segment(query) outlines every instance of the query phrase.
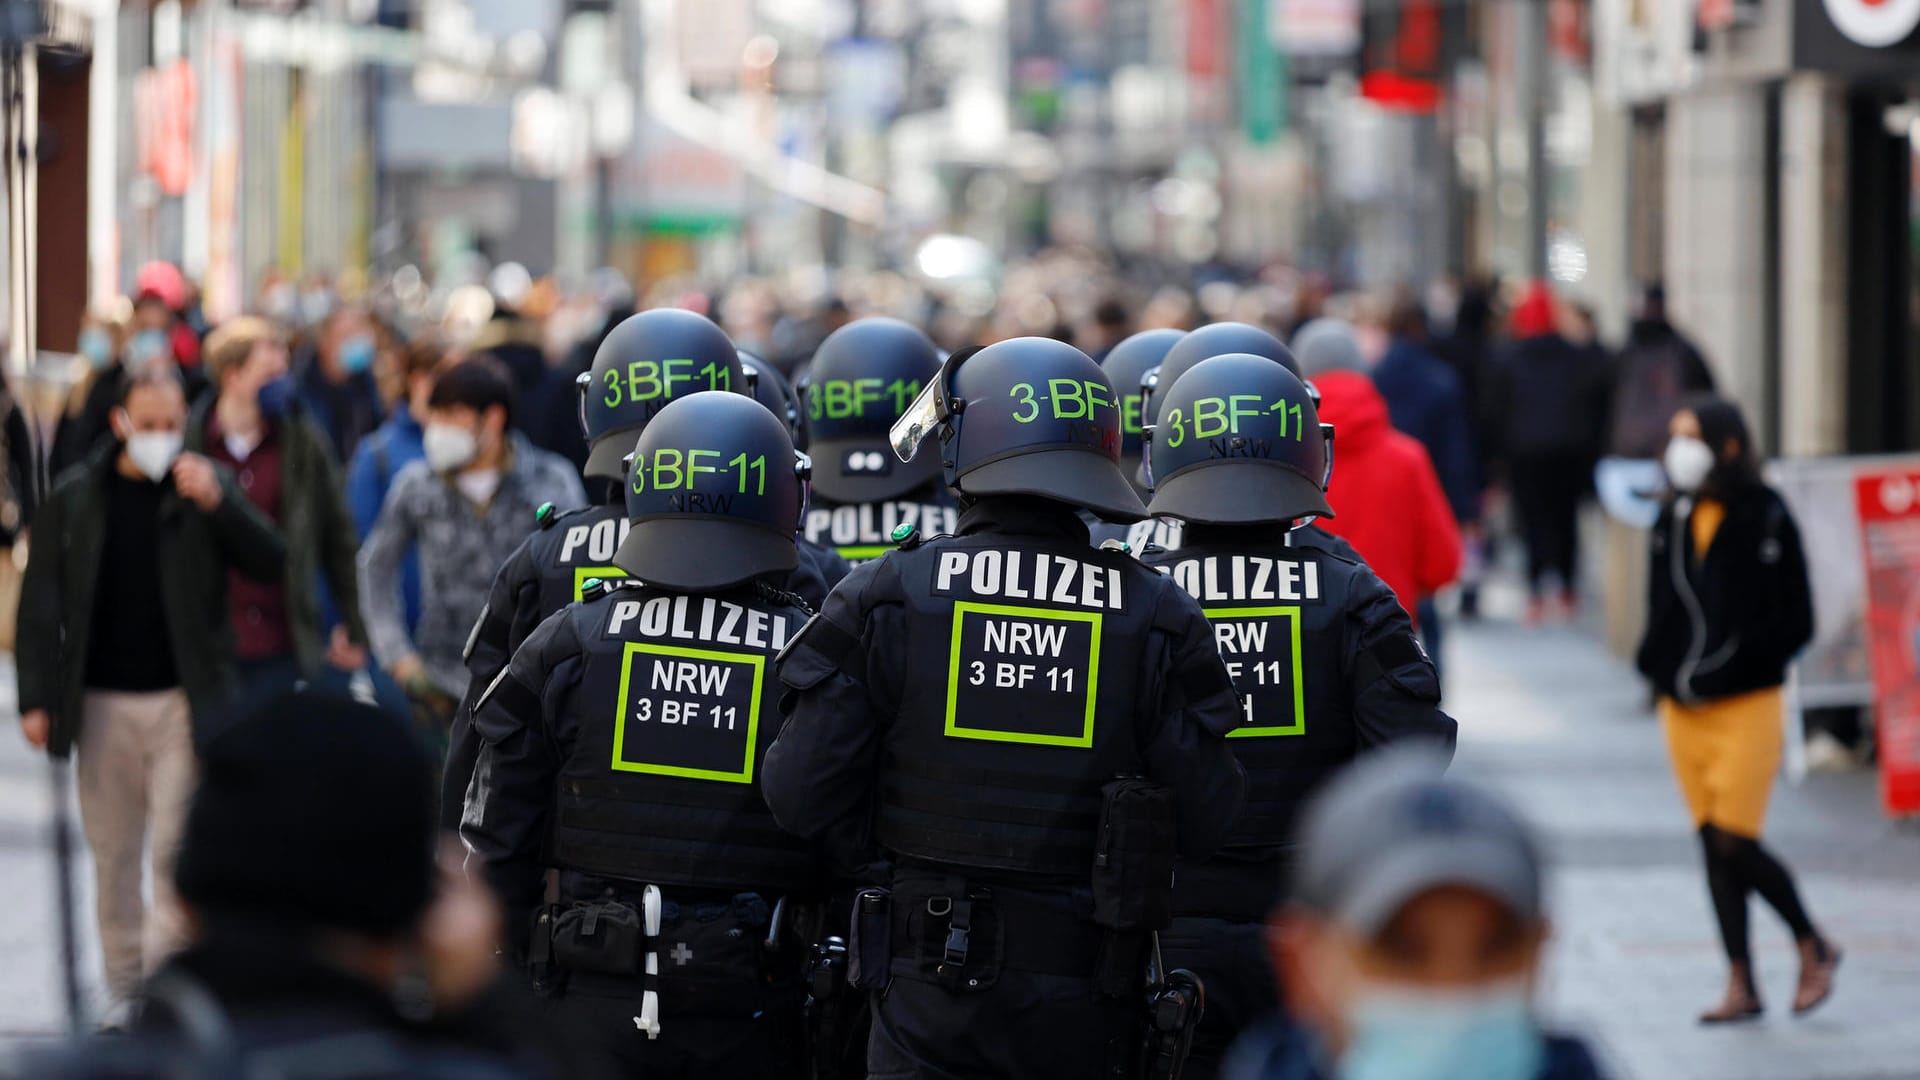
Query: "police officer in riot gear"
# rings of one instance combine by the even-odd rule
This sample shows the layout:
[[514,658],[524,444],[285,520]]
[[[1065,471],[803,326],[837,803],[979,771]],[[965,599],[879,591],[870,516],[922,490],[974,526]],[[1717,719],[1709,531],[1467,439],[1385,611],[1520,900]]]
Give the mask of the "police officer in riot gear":
[[1167,579],[1115,548],[1091,548],[1078,508],[1118,521],[1140,519],[1145,509],[1119,469],[1121,403],[1097,365],[1069,344],[1023,337],[953,355],[894,429],[903,459],[930,453],[964,505],[955,537],[904,535],[896,552],[856,567],[779,662],[791,718],[765,761],[767,802],[783,826],[809,837],[871,804],[875,838],[893,861],[890,887],[861,894],[849,945],[855,986],[879,991],[867,1065],[875,1076],[1124,1077],[1140,1060],[1148,931],[1164,919],[1174,849],[1200,859],[1223,838],[1237,813],[1243,776],[1222,736],[1239,722],[1239,704],[1198,604]]
[[[767,361],[745,350],[738,350],[737,355],[746,378],[747,391],[786,425],[796,449],[806,452],[809,444],[802,402],[792,385],[781,372]],[[812,541],[803,536],[798,541],[801,565],[787,587],[816,607],[823,602],[825,594],[849,572],[850,566],[835,549]]]
[[[1121,468],[1127,476],[1137,476],[1142,456],[1141,434],[1150,419],[1143,415],[1143,382],[1148,372],[1161,366],[1170,350],[1187,335],[1184,331],[1161,328],[1141,331],[1124,339],[1113,347],[1102,361],[1102,369],[1121,398],[1122,444]],[[1137,487],[1144,497],[1145,487]]]
[[[1240,322],[1221,322],[1204,325],[1186,334],[1168,349],[1161,364],[1141,377],[1144,394],[1143,414],[1147,425],[1155,423],[1166,395],[1160,391],[1172,385],[1181,375],[1206,359],[1226,354],[1248,354],[1263,357],[1283,365],[1296,376],[1302,376],[1299,364],[1288,347],[1278,338],[1260,327]],[[1130,529],[1125,539],[1136,552],[1155,547],[1169,550],[1178,549],[1182,543],[1182,523],[1175,519],[1157,516]],[[1353,559],[1360,557],[1345,540],[1310,524],[1299,530],[1292,542],[1306,542]],[[1151,486],[1144,462],[1135,475],[1139,483]],[[1317,393],[1309,382],[1306,389],[1317,404]]]
[[[810,613],[800,598],[777,587],[798,561],[793,538],[805,504],[806,461],[772,413],[737,394],[701,392],[671,401],[641,432],[625,489],[631,529],[611,560],[627,580],[595,583],[584,600],[543,621],[479,699],[472,724],[483,744],[460,832],[506,904],[509,953],[529,965],[536,991],[553,999],[557,1013],[637,1076],[767,1077],[798,1073],[801,946],[791,933],[791,909],[817,888],[818,867],[808,844],[777,827],[759,791],[762,757],[782,725],[773,659],[801,630]],[[548,870],[558,871],[558,902],[543,903]]]
[[835,549],[854,565],[891,551],[893,530],[908,525],[924,537],[953,531],[957,517],[953,499],[943,484],[939,462],[930,455],[904,463],[889,451],[888,430],[941,368],[940,352],[921,330],[896,319],[869,317],[850,322],[827,337],[816,352],[802,390],[815,467],[814,496],[803,535],[809,541]]
[[809,448],[802,403],[790,381],[772,364],[755,354],[743,349],[737,349],[737,356],[742,369],[747,376],[747,386],[753,397],[772,412],[786,425],[796,449],[804,452]]
[[1158,419],[1146,448],[1155,484],[1150,510],[1185,523],[1184,545],[1177,551],[1149,550],[1142,558],[1200,600],[1242,699],[1244,712],[1230,742],[1248,777],[1246,808],[1223,847],[1209,859],[1184,862],[1176,875],[1173,930],[1163,937],[1168,964],[1196,970],[1207,984],[1207,1006],[1186,1075],[1210,1078],[1235,1032],[1278,1004],[1262,945],[1262,921],[1278,902],[1297,808],[1323,781],[1367,750],[1403,738],[1425,738],[1452,748],[1456,723],[1440,709],[1436,673],[1392,592],[1366,565],[1311,544],[1288,545],[1288,533],[1313,518],[1333,516],[1323,493],[1330,470],[1329,443],[1305,384],[1286,368],[1261,355],[1235,354],[1205,359],[1159,389]]
[[[1147,373],[1159,367],[1169,349],[1185,335],[1183,331],[1162,328],[1139,331],[1116,344],[1101,361],[1102,369],[1120,397],[1122,436],[1121,467],[1124,475],[1135,479],[1136,492],[1145,498],[1147,490],[1139,480],[1141,459],[1141,434],[1148,420],[1143,414],[1144,384]],[[1131,531],[1128,526],[1101,521],[1089,514],[1082,514],[1088,523],[1091,539],[1097,544],[1110,540],[1127,541]],[[1151,521],[1140,524],[1150,528]]]
[[[750,391],[791,429],[799,407],[783,383],[749,368],[721,329],[703,316],[682,309],[664,308],[635,313],[617,325],[597,349],[592,369],[580,379],[582,431],[590,447],[585,479],[602,482],[606,496],[600,504],[560,514],[541,506],[537,528],[496,572],[487,603],[468,642],[466,664],[472,676],[468,697],[454,717],[442,790],[442,824],[457,828],[478,745],[471,732],[472,703],[507,663],[525,638],[549,615],[582,598],[585,581],[623,577],[612,557],[629,529],[622,484],[625,458],[651,418],[671,400],[704,390]],[[785,587],[817,606],[848,568],[834,553],[805,545]]]

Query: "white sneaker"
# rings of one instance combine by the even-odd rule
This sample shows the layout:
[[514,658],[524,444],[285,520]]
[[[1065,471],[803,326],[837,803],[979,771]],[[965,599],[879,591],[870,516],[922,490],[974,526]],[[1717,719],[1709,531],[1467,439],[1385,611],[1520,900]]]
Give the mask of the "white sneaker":
[[1820,730],[1814,732],[1808,739],[1806,749],[1806,765],[1809,772],[1846,772],[1857,768],[1859,764],[1856,754],[1828,731]]

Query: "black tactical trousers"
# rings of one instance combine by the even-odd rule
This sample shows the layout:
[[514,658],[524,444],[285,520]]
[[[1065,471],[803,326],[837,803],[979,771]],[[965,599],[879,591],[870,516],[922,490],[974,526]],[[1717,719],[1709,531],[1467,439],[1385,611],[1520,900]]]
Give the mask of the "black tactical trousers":
[[545,1000],[545,1014],[561,1035],[586,1047],[602,1071],[594,1075],[627,1080],[759,1080],[806,1076],[801,1041],[802,1024],[798,1011],[767,1012],[750,1017],[663,1016],[659,1038],[650,1040],[636,1024],[641,1008],[641,995],[605,995],[569,990],[563,997]]
[[958,993],[907,976],[896,976],[885,994],[877,998],[868,1058],[869,1080],[975,1080],[982,1077],[1043,1080],[1104,1080],[1124,1077],[1142,1036],[1142,1003],[1096,997],[1089,980],[1006,970],[989,991]]
[[1168,969],[1189,969],[1202,977],[1206,995],[1205,1010],[1194,1040],[1182,1080],[1213,1080],[1229,1047],[1238,1034],[1270,1017],[1279,1007],[1279,996],[1264,937],[1264,924],[1182,916],[1160,935],[1163,961]]

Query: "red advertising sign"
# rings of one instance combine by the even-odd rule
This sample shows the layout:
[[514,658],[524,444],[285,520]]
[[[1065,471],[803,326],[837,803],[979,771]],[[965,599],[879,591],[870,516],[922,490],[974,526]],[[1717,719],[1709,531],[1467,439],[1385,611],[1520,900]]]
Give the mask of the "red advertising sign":
[[1438,0],[1406,0],[1401,4],[1367,8],[1363,25],[1363,71],[1360,83],[1361,95],[1385,109],[1416,113],[1436,112],[1442,100],[1444,24]]
[[1856,474],[1855,495],[1861,530],[1866,580],[1866,628],[1874,680],[1883,803],[1892,815],[1920,814],[1920,467],[1869,467]]

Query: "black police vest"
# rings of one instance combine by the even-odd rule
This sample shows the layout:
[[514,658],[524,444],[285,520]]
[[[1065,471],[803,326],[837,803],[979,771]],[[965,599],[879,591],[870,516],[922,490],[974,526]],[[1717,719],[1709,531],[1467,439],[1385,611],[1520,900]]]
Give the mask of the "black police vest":
[[549,614],[583,598],[587,582],[592,580],[621,581],[628,575],[612,563],[613,555],[631,527],[623,505],[602,504],[561,514],[539,533],[530,554],[539,578],[540,611]]
[[895,529],[910,524],[922,538],[955,532],[959,512],[946,490],[929,488],[910,493],[910,498],[851,504],[833,504],[815,499],[806,512],[803,536],[812,543],[836,551],[853,566],[879,557],[895,549]]
[[[612,562],[613,555],[632,527],[621,505],[601,505],[561,514],[537,536],[531,555],[538,575],[541,612],[549,614],[583,598],[588,581],[618,582],[630,576]],[[811,606],[820,605],[830,588],[818,559],[801,547],[797,567],[780,582],[782,588],[797,594]]]
[[1091,549],[1071,541],[975,533],[911,546],[888,556],[887,570],[898,586],[908,617],[905,635],[886,645],[896,651],[902,685],[897,717],[886,729],[876,825],[880,845],[898,855],[948,865],[1069,879],[1087,879],[1092,871],[1103,785],[1118,776],[1141,774],[1140,732],[1161,672],[1148,652],[1155,613],[1167,584],[1124,553]]
[[809,615],[785,596],[754,585],[707,596],[680,594],[629,582],[575,611],[585,665],[567,702],[577,734],[559,774],[550,850],[553,863],[563,869],[643,883],[776,892],[806,887],[812,864],[807,843],[778,829],[757,783],[761,763],[782,724],[773,658],[804,625]]
[[1230,848],[1276,847],[1289,843],[1298,809],[1315,787],[1353,759],[1359,752],[1344,647],[1350,583],[1358,567],[1316,548],[1277,543],[1245,549],[1198,544],[1175,551],[1148,551],[1142,561],[1166,574],[1200,602],[1243,704],[1242,723],[1227,739],[1247,774],[1245,806],[1225,845]]

